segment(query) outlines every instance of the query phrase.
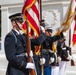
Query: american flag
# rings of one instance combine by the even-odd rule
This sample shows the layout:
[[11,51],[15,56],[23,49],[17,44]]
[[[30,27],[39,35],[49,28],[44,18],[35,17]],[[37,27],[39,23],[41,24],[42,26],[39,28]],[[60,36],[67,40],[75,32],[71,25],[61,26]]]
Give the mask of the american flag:
[[[25,20],[27,19],[29,27],[29,32],[30,36],[34,37],[32,38],[37,38],[40,34],[40,27],[39,23],[40,17],[40,1],[38,0],[26,0],[24,3],[24,5],[22,9],[22,13],[24,18],[24,21],[27,21]],[[40,46],[37,46],[35,52],[37,55],[39,53],[40,49],[39,50]],[[25,33],[27,28],[26,27],[26,23],[24,22],[23,26],[23,30]]]
[[[24,5],[22,11],[24,19],[25,22],[27,18],[28,22],[28,24],[30,28],[28,29],[31,30],[31,28],[34,32],[35,37],[38,37],[40,33],[39,27],[40,29],[39,24],[39,0],[26,0],[24,3]],[[25,24],[23,26],[24,31],[25,29],[26,31],[26,26],[24,26]]]

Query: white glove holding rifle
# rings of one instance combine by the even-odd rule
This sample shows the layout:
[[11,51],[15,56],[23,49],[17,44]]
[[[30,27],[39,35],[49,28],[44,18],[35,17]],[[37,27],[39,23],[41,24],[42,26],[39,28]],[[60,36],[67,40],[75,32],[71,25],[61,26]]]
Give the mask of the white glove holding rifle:
[[55,57],[50,57],[50,62],[53,63],[55,59],[53,58]]
[[61,60],[61,57],[59,55],[57,58],[58,62],[62,61]]
[[[33,57],[33,51],[31,50],[29,54],[31,56],[29,57]],[[28,57],[28,54],[26,53],[25,52],[25,56]]]
[[45,60],[46,62],[45,58],[40,58],[40,65],[41,65],[45,64]]
[[68,52],[68,56],[67,59],[71,60],[72,58],[72,57],[69,53],[69,51],[66,52]]
[[26,66],[27,69],[34,69],[35,71],[35,67],[34,63],[28,62]]

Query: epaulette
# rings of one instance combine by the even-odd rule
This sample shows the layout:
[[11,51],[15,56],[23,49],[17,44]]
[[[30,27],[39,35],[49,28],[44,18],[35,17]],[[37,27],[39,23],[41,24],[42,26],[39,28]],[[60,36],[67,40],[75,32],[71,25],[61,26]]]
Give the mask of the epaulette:
[[9,34],[14,36],[15,40],[15,44],[17,44],[17,38],[15,34],[14,35],[13,31],[10,31]]
[[13,35],[12,31],[10,31],[9,34],[12,35]]

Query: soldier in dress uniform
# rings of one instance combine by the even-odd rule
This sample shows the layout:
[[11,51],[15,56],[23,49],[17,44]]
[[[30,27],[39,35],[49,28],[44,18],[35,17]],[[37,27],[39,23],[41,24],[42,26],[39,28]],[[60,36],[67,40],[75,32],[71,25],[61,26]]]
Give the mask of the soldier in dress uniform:
[[55,41],[60,39],[60,35],[52,36],[51,37],[52,33],[52,29],[50,27],[45,30],[46,37],[47,35],[45,42],[44,40],[42,47],[43,47],[42,51],[43,49],[43,56],[46,60],[44,66],[44,75],[51,75],[51,64],[55,61],[54,56],[54,51],[52,49],[52,43],[55,42]]
[[[52,29],[51,28],[49,28],[45,30],[45,33],[47,35],[47,38],[46,41],[43,43],[43,56],[46,60],[44,65],[44,75],[51,75],[51,67],[49,63],[49,60],[51,56],[55,52],[51,51],[51,49],[50,49],[50,42],[49,41],[51,40],[51,37],[50,36],[52,34]],[[51,62],[53,62],[54,61],[54,58],[51,59]],[[49,51],[50,51],[50,52]],[[51,52],[51,53],[50,52]]]
[[58,35],[52,36],[52,29],[47,29],[47,31],[50,30],[50,34],[49,32],[51,39],[50,37],[51,40],[49,42],[50,46],[49,44],[50,51],[49,49],[49,63],[51,68],[49,70],[51,71],[51,75],[58,75],[58,68],[59,70],[58,63],[56,62],[57,60],[57,58],[56,49],[53,49],[54,45],[54,42],[60,39],[60,36],[63,37],[62,33],[59,34],[61,35]]
[[[22,29],[22,25],[23,21],[22,14],[21,13],[17,13],[15,14],[14,14],[10,16],[9,17],[9,18],[11,21],[13,29],[7,34],[5,38],[4,45],[6,57],[8,61],[8,65],[6,73],[6,75],[29,75],[29,69],[35,69],[35,67],[34,63],[28,62],[27,56],[28,57],[25,47],[26,45],[26,39],[24,35],[22,33],[21,35],[19,31]],[[43,41],[44,41],[46,36],[45,35],[44,33],[41,33],[39,37],[36,39],[31,39],[31,42],[32,46],[37,45],[41,45],[39,44],[43,43]],[[33,52],[31,50],[30,52],[30,56],[32,57],[33,56]]]
[[70,52],[70,48],[65,44],[66,38],[65,40],[66,34],[67,33],[63,32],[64,37],[59,40],[57,46],[57,48],[58,56],[61,57],[61,61],[59,63],[59,75],[66,75],[66,69],[67,61],[69,61],[70,57],[69,50]]

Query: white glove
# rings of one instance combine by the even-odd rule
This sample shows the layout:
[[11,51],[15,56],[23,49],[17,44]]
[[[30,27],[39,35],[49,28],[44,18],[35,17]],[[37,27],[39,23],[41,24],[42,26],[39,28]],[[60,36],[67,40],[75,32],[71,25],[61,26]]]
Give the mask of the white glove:
[[28,64],[27,62],[26,68],[29,69],[35,69],[35,65],[34,64],[29,62]]
[[40,30],[44,33],[45,33],[45,30],[43,26],[40,26]]
[[72,58],[72,56],[70,55],[68,55],[67,59],[71,60]]
[[[30,54],[30,57],[33,57],[33,51],[31,49],[29,56]],[[26,57],[28,57],[28,55],[29,54],[25,53]]]
[[72,58],[72,57],[69,53],[69,51],[66,52],[68,52],[68,56],[67,59],[71,60]]
[[58,57],[58,62],[62,61],[61,60],[61,57]]
[[53,63],[55,59],[52,57],[50,57],[50,62],[52,62]]
[[45,60],[46,62],[45,58],[40,58],[40,65],[41,65],[45,64]]
[[33,57],[33,51],[31,49],[30,53],[30,57]]

